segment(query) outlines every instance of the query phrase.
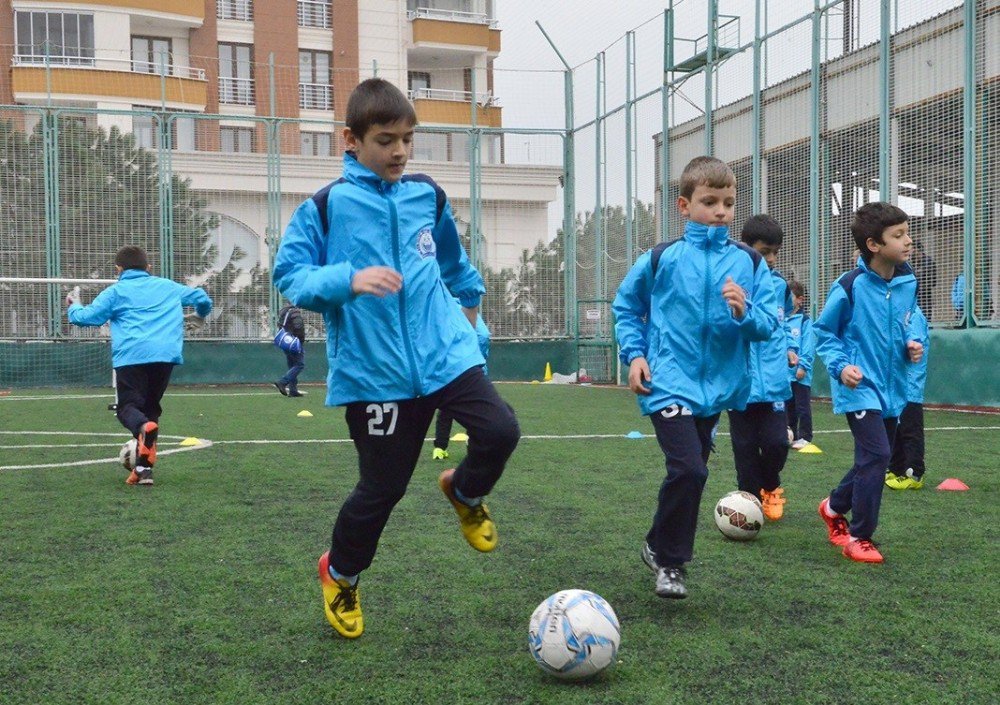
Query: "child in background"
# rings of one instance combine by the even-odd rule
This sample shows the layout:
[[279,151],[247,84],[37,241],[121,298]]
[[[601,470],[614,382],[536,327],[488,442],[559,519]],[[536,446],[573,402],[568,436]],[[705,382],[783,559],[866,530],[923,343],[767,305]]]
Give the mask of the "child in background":
[[801,450],[810,444],[813,439],[811,404],[811,391],[812,369],[815,353],[815,335],[812,322],[804,308],[805,298],[805,288],[799,281],[793,281],[788,285],[792,293],[794,309],[787,322],[790,335],[797,341],[798,351],[798,363],[793,369],[793,378],[791,382],[792,395],[786,404],[789,426],[793,436],[792,449]]
[[761,498],[764,515],[773,522],[782,518],[785,501],[784,490],[780,485],[780,473],[786,462],[789,449],[787,426],[786,402],[790,395],[789,368],[798,364],[797,342],[789,333],[786,316],[793,308],[792,298],[786,281],[777,269],[777,255],[783,243],[783,231],[780,225],[767,214],[752,215],[743,226],[740,240],[760,254],[769,267],[776,302],[778,326],[767,340],[754,342],[750,346],[751,393],[744,407],[729,409],[728,414],[732,446],[737,474],[738,488]]
[[899,419],[888,471],[885,478],[885,484],[893,490],[919,490],[924,486],[923,478],[925,471],[925,445],[923,404],[929,354],[929,323],[919,306],[912,317],[912,326],[915,334],[924,340],[924,352],[920,361],[909,366],[907,381],[907,403]]
[[[449,457],[448,449],[454,416],[444,408],[438,411],[435,429],[435,437],[432,458],[436,460],[443,460]],[[488,360],[490,346],[491,334],[481,315],[477,313],[476,322],[476,333],[479,347],[484,359]],[[483,365],[483,374],[488,376],[488,365]]]
[[[877,527],[885,470],[889,465],[897,418],[905,406],[910,365],[923,357],[923,340],[911,321],[916,305],[917,282],[907,262],[912,251],[907,213],[890,203],[878,202],[863,205],[856,213],[851,225],[852,236],[862,255],[857,267],[835,280],[821,315],[816,322],[817,350],[830,374],[834,414],[845,414],[854,439],[854,464],[834,490],[819,504],[818,511],[827,528],[829,542],[843,548],[843,556],[858,562],[881,563],[885,560],[872,538]],[[851,513],[850,524],[844,515]]]
[[521,435],[515,415],[482,372],[484,361],[473,330],[485,284],[464,251],[446,194],[428,175],[404,175],[417,121],[413,106],[396,86],[376,77],[359,83],[349,98],[345,114],[343,176],[317,192],[297,209],[284,233],[273,268],[274,283],[295,306],[323,313],[327,334],[328,406],[345,406],[346,421],[359,458],[359,481],[343,503],[333,529],[330,548],[317,562],[326,618],[335,631],[346,638],[358,638],[364,629],[358,584],[359,574],[371,565],[382,533],[393,510],[406,491],[435,411],[444,408],[469,430],[468,452],[457,468],[443,471],[437,484],[457,514],[464,539],[479,552],[493,551],[498,541],[496,527],[483,499],[496,484]]
[[279,325],[299,340],[300,348],[297,352],[285,351],[287,371],[278,381],[274,382],[274,386],[283,396],[294,397],[305,397],[307,393],[298,389],[298,377],[305,366],[305,325],[301,310],[290,303],[286,303],[278,312],[277,320]]
[[[179,284],[168,279],[152,276],[145,250],[135,246],[124,246],[115,255],[115,267],[120,281],[104,289],[89,306],[81,306],[78,286],[67,296],[69,322],[79,326],[100,326],[110,321],[112,353],[117,395],[116,416],[137,440],[136,466],[125,481],[130,485],[152,486],[152,473],[156,458],[156,443],[162,409],[160,405],[174,366],[183,363],[182,353],[185,323],[191,328],[200,327],[212,308],[212,301],[203,289]],[[184,315],[183,306],[196,306],[195,312]]]
[[728,238],[736,197],[736,179],[728,164],[711,157],[697,157],[686,166],[680,180],[679,212],[688,219],[681,239],[660,244],[640,256],[619,287],[613,306],[621,362],[629,367],[629,388],[637,394],[641,412],[650,418],[665,457],[667,474],[659,490],[657,507],[641,553],[643,561],[656,573],[655,592],[660,597],[678,599],[687,597],[685,564],[692,559],[699,505],[708,474],[707,462],[716,425],[722,409],[744,407],[751,391],[747,373],[751,341],[768,339],[778,325],[771,275],[758,251]]

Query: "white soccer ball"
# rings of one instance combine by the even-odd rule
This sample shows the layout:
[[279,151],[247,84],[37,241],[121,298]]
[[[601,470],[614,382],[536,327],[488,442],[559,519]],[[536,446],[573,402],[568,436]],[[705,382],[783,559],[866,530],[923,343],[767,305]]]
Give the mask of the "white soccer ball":
[[721,498],[716,505],[713,514],[717,527],[728,538],[740,541],[747,541],[755,539],[764,523],[764,517],[760,500],[752,494],[742,491],[733,491]]
[[137,440],[133,438],[125,443],[120,450],[119,455],[119,461],[126,470],[131,471],[136,467],[137,457]]
[[544,671],[562,680],[579,680],[595,676],[615,662],[621,638],[621,631],[618,618],[609,603],[593,592],[579,589],[567,589],[549,596],[535,609],[530,619],[528,641],[529,650],[538,666]]
[[788,445],[792,445],[793,444],[795,439],[794,436],[793,430],[789,427],[787,429],[787,433]]

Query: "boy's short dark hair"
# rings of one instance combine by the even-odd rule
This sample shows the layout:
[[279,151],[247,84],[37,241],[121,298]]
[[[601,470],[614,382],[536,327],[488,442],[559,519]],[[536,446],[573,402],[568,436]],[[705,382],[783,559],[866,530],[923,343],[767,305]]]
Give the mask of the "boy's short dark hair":
[[687,164],[680,178],[680,196],[687,199],[691,198],[695,189],[699,185],[705,185],[711,188],[736,187],[736,178],[730,167],[724,162],[716,158],[707,156],[701,156],[693,159]]
[[796,280],[792,280],[788,285],[790,290],[794,296],[801,297],[805,297],[805,290],[804,285],[800,282]]
[[146,271],[148,267],[148,259],[147,255],[143,249],[137,246],[124,246],[117,251],[115,258],[115,264],[124,270],[135,269]]
[[346,125],[359,140],[363,138],[372,125],[379,124],[388,125],[402,120],[414,127],[418,122],[414,107],[398,87],[383,79],[371,78],[360,83],[352,92],[348,101],[345,120]]
[[908,221],[908,215],[901,208],[886,202],[872,202],[864,205],[856,211],[850,227],[854,241],[865,263],[870,263],[873,255],[867,245],[867,241],[870,237],[878,243],[883,243],[883,233],[886,228],[903,223]]
[[751,246],[758,241],[768,245],[779,247],[783,244],[783,229],[777,221],[767,214],[758,214],[750,217],[743,226],[741,233],[741,240],[746,244]]

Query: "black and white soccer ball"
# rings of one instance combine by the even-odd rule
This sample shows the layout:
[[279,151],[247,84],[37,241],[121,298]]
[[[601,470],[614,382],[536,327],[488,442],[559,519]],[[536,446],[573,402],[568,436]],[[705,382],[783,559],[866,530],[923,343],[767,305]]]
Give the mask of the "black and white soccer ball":
[[137,440],[133,438],[127,441],[121,448],[119,454],[119,460],[122,466],[128,471],[135,470],[137,459]]
[[621,639],[620,623],[610,604],[594,592],[578,589],[568,589],[553,594],[540,603],[530,618],[528,641],[529,650],[537,665],[544,671],[562,680],[581,680],[594,676],[615,663]]

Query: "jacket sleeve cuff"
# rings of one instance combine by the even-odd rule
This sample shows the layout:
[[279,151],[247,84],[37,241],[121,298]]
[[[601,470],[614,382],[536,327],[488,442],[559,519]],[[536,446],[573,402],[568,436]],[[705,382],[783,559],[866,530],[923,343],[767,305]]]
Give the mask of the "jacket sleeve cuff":
[[471,309],[479,307],[482,298],[481,294],[477,293],[471,295],[459,297],[459,302],[462,307]]

